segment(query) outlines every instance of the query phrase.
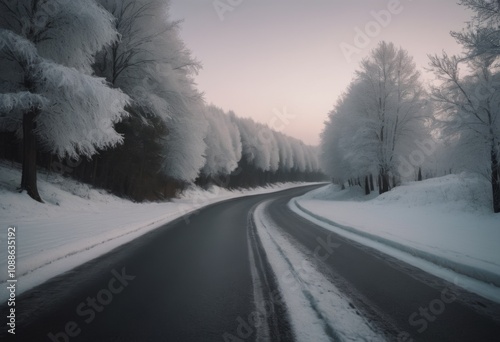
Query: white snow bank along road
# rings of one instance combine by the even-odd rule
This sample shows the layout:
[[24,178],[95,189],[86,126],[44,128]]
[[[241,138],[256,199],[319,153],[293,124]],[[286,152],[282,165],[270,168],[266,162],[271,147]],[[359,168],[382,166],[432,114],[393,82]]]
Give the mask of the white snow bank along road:
[[212,203],[235,197],[272,192],[302,185],[290,183],[243,191],[229,191],[218,187],[214,187],[206,191],[199,188],[192,188],[185,192],[180,199],[163,203],[133,203],[56,174],[48,175],[40,171],[38,182],[40,193],[46,203],[42,204],[31,199],[25,194],[19,194],[16,188],[21,178],[19,169],[0,162],[0,289],[0,301],[5,301],[8,297],[5,283],[7,278],[7,227],[16,227],[16,289],[17,295],[55,276],[97,257],[150,231],[183,216],[187,219],[201,208]]
[[492,213],[490,208],[491,192],[488,182],[478,176],[462,174],[442,177],[419,182],[414,182],[395,188],[389,192],[379,196],[374,195],[364,196],[362,189],[358,187],[342,190],[337,186],[331,185],[315,190],[292,200],[288,206],[299,215],[331,231],[381,251],[493,301],[500,302],[500,215]]
[[[318,268],[313,252],[306,249],[296,242],[278,227],[274,223],[267,215],[266,208],[269,200],[256,207],[253,217],[258,235],[266,253],[267,258],[277,279],[280,292],[286,305],[290,316],[293,333],[298,341],[313,341],[318,342],[325,341],[384,341],[383,335],[379,333],[369,322],[358,314],[355,308],[350,305],[346,298]],[[258,279],[254,279],[254,286],[259,287]],[[256,303],[257,308],[263,304]]]

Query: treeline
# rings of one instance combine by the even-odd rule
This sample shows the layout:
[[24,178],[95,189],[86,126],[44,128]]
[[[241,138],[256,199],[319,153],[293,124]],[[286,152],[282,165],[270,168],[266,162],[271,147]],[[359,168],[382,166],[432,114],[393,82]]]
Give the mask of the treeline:
[[0,0],[0,105],[1,157],[21,161],[24,166],[20,189],[41,202],[36,183],[36,164],[60,172],[135,200],[155,199],[169,197],[188,184],[195,183],[204,186],[213,183],[228,187],[254,186],[279,181],[318,180],[322,178],[316,149],[249,119],[243,119],[205,103],[192,78],[201,67],[179,37],[179,23],[168,18],[169,4],[167,0],[22,0],[16,1]]
[[[403,48],[397,48],[391,43],[381,42],[362,63],[351,84],[330,113],[322,134],[321,149],[321,161],[324,169],[337,184],[361,186],[367,194],[375,190],[382,194],[406,180],[416,180],[465,171],[473,171],[483,174],[491,182],[493,210],[500,213],[500,59],[500,31],[496,24],[500,18],[500,3],[483,0],[463,0],[459,2],[475,12],[471,25],[462,32],[453,32],[452,36],[461,44],[465,52],[462,56],[450,56],[445,53],[441,56],[430,56],[430,67],[437,79],[429,86],[424,85],[411,56]],[[465,70],[463,76],[459,70]]]

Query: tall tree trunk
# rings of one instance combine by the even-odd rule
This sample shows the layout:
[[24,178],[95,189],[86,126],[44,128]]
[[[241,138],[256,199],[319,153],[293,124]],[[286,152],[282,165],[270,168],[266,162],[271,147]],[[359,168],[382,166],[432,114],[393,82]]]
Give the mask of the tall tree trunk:
[[492,146],[491,151],[491,177],[493,197],[493,207],[495,213],[500,213],[500,166],[497,153],[495,147],[496,146]]
[[379,193],[382,194],[389,191],[389,176],[386,170],[385,169],[381,169],[380,174],[380,180],[379,189]]
[[374,186],[374,182],[373,175],[374,174],[370,173],[369,178],[370,187],[370,191],[374,191],[375,190]]
[[383,177],[383,191],[384,193],[389,191],[390,189],[390,179],[389,174],[385,170]]
[[417,181],[422,181],[423,177],[422,179],[422,172],[421,167],[419,167],[417,179]]
[[368,176],[365,176],[365,177],[364,183],[365,195],[369,195],[370,193],[369,179]]
[[36,137],[34,132],[35,124],[35,118],[39,112],[35,109],[33,109],[28,112],[24,113],[23,118],[23,163],[22,170],[21,191],[26,190],[29,196],[35,200],[42,203],[43,202],[38,192],[37,185],[37,181],[36,158],[37,154]]

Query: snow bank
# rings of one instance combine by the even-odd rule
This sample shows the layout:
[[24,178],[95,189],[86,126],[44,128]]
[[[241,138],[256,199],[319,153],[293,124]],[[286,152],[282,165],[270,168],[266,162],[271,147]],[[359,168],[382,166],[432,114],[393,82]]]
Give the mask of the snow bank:
[[253,216],[255,227],[278,284],[284,302],[287,306],[293,332],[297,341],[384,341],[385,339],[381,332],[367,320],[361,316],[353,304],[346,297],[318,267],[314,253],[294,242],[292,238],[277,227],[267,213],[268,200],[256,207]]
[[425,181],[406,184],[380,196],[365,196],[360,188],[341,190],[337,186],[330,185],[314,191],[293,200],[290,204],[291,208],[301,215],[329,229],[388,253],[427,271],[446,279],[490,299],[500,302],[500,215],[492,213],[490,207],[491,196],[488,182],[479,176],[466,174],[441,177]]
[[177,218],[183,217],[187,220],[201,208],[215,202],[241,196],[266,193],[302,185],[298,183],[281,184],[257,189],[231,191],[217,187],[206,190],[194,187],[187,190],[181,197],[170,202],[158,203],[134,203],[114,196],[103,190],[98,190],[60,175],[40,172],[38,182],[40,195],[46,203],[42,204],[30,199],[25,193],[21,194],[16,190],[21,178],[19,166],[11,166],[5,163],[0,163],[0,261],[2,259],[0,275],[0,301],[6,300],[7,295],[5,283],[7,276],[7,227],[16,226],[17,295],[55,276],[109,251]]

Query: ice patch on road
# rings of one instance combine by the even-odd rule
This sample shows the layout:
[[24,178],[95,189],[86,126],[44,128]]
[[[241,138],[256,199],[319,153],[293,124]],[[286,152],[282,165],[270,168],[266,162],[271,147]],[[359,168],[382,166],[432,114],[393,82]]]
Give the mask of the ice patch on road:
[[287,238],[267,215],[266,210],[269,201],[265,201],[255,209],[254,218],[257,232],[277,280],[278,285],[289,312],[292,328],[298,341],[381,341],[385,340],[356,310],[344,296],[318,268],[313,257],[304,253]]

